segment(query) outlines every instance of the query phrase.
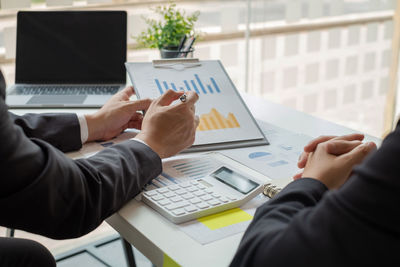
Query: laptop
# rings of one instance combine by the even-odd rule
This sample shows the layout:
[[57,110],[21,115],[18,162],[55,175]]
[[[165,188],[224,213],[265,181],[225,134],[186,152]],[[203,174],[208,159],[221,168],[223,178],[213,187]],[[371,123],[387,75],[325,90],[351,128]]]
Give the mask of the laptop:
[[8,91],[6,103],[12,108],[85,107],[100,107],[114,94],[123,88],[126,84],[126,71],[124,65],[126,61],[127,45],[127,15],[125,11],[46,11],[42,12],[20,11],[17,17],[17,37],[15,83]]

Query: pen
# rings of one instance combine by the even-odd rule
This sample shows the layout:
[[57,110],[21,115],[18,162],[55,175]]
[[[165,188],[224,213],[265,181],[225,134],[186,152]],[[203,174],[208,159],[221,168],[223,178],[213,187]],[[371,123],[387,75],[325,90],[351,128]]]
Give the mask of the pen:
[[189,39],[189,40],[186,41],[185,45],[182,49],[180,54],[179,57],[185,57],[190,50],[196,38],[193,36],[192,35]]
[[184,35],[183,35],[180,41],[180,43],[178,47],[178,52],[180,52],[183,47],[184,44],[187,38],[186,34]]
[[186,102],[187,98],[186,94],[182,94],[184,95],[180,96],[180,98],[179,98],[181,102]]

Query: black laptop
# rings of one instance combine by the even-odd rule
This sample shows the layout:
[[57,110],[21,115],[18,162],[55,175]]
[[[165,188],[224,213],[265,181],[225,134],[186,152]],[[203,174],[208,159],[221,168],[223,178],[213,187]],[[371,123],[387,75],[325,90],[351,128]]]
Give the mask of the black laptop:
[[127,47],[127,15],[125,11],[60,11],[28,12],[20,11],[17,17],[17,46],[15,84],[8,90],[7,103],[10,107],[18,108],[45,107],[100,107],[114,94],[126,85],[126,71],[124,65],[126,61]]

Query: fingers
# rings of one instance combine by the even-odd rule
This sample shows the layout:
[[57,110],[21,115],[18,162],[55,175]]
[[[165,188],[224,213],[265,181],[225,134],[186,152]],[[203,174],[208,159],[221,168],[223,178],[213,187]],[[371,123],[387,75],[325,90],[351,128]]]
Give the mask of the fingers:
[[339,140],[343,140],[350,141],[357,140],[361,141],[364,139],[364,135],[362,134],[361,134],[356,133],[347,135],[339,136],[321,136],[313,140],[308,144],[304,147],[304,151],[307,152],[313,152],[316,148],[318,144],[328,141],[332,139]]
[[136,129],[141,130],[142,122],[142,120],[134,120],[136,121],[132,121],[128,122],[128,127],[126,128]]
[[297,165],[299,166],[297,167],[301,169],[304,168],[306,165],[309,153],[307,152],[303,152],[299,158]]
[[129,99],[134,93],[134,88],[131,86],[129,86],[125,88],[118,93],[117,93],[116,97],[117,95],[120,99],[125,100],[129,100]]
[[301,172],[296,174],[293,176],[294,181],[295,180],[300,179],[302,177],[303,173],[304,172]]
[[352,166],[361,163],[368,154],[373,151],[377,148],[375,143],[371,142],[366,143],[358,146],[348,153],[341,156],[341,157],[346,159],[346,163],[350,166]]
[[[157,101],[161,106],[168,106],[174,101],[176,100],[185,93],[181,91],[180,92],[176,92],[170,89],[161,96]],[[188,103],[188,98],[187,101]]]
[[327,152],[331,154],[336,155],[338,156],[349,152],[358,146],[362,144],[362,142],[358,140],[349,141],[343,140],[339,140],[335,139],[330,141],[326,143],[327,148]]
[[143,100],[138,100],[130,102],[128,106],[129,106],[130,112],[134,112],[144,110],[146,111],[149,107],[153,101],[150,99],[141,99]]
[[143,119],[143,114],[136,112],[131,116],[130,121],[138,121]]
[[187,95],[186,102],[185,102],[181,104],[186,104],[193,105],[198,101],[199,97],[197,93],[189,91],[190,92],[186,92],[186,97]]
[[317,138],[316,138],[311,141],[304,147],[304,151],[307,152],[311,152],[315,151],[316,148],[318,144],[328,141],[336,137],[337,136],[321,136]]

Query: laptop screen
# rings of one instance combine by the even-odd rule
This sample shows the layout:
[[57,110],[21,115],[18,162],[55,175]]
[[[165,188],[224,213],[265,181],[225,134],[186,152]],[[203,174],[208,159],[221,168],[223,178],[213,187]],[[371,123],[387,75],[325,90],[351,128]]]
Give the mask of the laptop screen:
[[126,71],[124,65],[126,61],[127,45],[127,16],[125,11],[87,11],[49,12],[19,12],[17,22],[16,83],[51,84],[100,84],[107,83],[124,84],[126,80]]

